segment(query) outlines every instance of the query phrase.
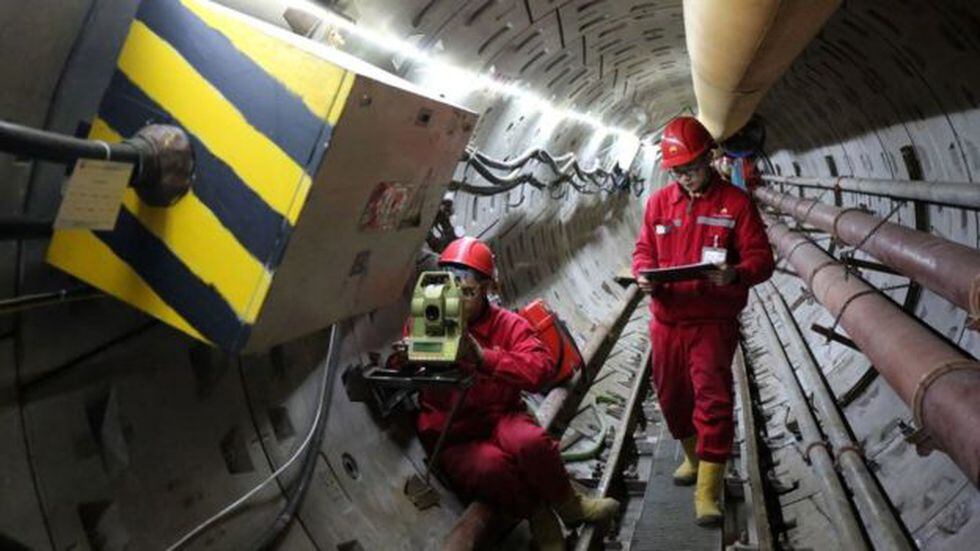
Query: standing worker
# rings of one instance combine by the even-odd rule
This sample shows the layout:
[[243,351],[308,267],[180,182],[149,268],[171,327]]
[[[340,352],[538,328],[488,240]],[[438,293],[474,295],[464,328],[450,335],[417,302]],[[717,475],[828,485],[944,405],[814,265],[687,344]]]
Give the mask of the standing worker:
[[455,401],[460,399],[461,390],[423,391],[420,398],[421,412],[416,423],[420,439],[430,454],[442,430],[448,430],[445,446],[438,457],[438,467],[448,478],[456,490],[469,497],[484,500],[501,512],[517,518],[529,518],[534,539],[541,551],[564,550],[564,535],[555,513],[570,527],[585,522],[606,521],[619,510],[619,502],[610,498],[590,499],[574,491],[560,457],[558,444],[529,414],[521,396],[521,391],[538,392],[554,378],[557,368],[548,350],[525,319],[519,315],[490,303],[487,296],[493,285],[496,271],[493,254],[487,245],[473,237],[464,237],[449,244],[438,260],[442,269],[451,271],[459,278],[468,333],[461,345],[461,367],[476,371],[476,382],[466,393],[451,426],[446,429],[445,424]]
[[[651,296],[651,333],[654,384],[669,430],[683,445],[685,460],[674,474],[675,484],[684,485],[696,483],[695,498],[696,522],[700,525],[718,524],[723,516],[718,504],[725,465],[733,443],[732,361],[738,338],[737,316],[747,303],[748,288],[769,279],[775,267],[772,252],[759,214],[746,194],[723,179],[710,166],[710,155],[715,143],[708,131],[693,117],[678,117],[666,125],[661,142],[662,168],[669,169],[674,181],[652,195],[646,205],[643,224],[634,250],[632,269],[641,290]],[[708,261],[719,265],[706,279],[665,283],[652,282],[642,275],[643,270],[671,267]]]

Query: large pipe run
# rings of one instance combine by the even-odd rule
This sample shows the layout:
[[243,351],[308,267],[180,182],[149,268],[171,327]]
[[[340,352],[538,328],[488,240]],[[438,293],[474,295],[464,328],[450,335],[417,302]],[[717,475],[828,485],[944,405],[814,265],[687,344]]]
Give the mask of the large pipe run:
[[782,297],[774,285],[770,284],[774,292],[769,295],[791,345],[796,349],[799,357],[801,378],[809,391],[823,429],[836,456],[836,461],[853,495],[854,501],[862,516],[871,539],[878,548],[897,551],[913,549],[899,520],[866,465],[857,445],[852,439],[845,421],[839,412],[831,390],[820,374],[819,369],[811,354],[796,323]]
[[723,2],[712,0],[684,0],[683,7],[686,40],[691,62],[692,82],[698,102],[698,118],[717,139],[724,139],[740,129],[747,122],[766,93],[817,33],[840,4],[840,0],[730,0]]
[[835,190],[894,198],[962,208],[980,209],[980,184],[967,182],[947,182],[875,179],[847,177],[829,178],[805,177],[788,177],[764,175],[762,179],[771,183],[786,184],[800,187]]
[[768,235],[782,257],[787,258],[818,301],[834,316],[900,398],[911,408],[916,422],[939,448],[946,452],[975,485],[980,487],[980,430],[980,399],[980,363],[968,357],[907,314],[886,297],[855,276],[822,249],[784,224],[775,222],[768,230]]
[[758,316],[758,326],[768,340],[770,352],[775,356],[774,367],[777,376],[786,392],[787,401],[800,429],[805,458],[815,469],[818,482],[828,508],[828,514],[842,548],[852,550],[869,549],[846,492],[835,470],[834,459],[829,449],[825,444],[819,427],[801,387],[793,371],[785,349],[779,340],[763,303],[756,292],[755,306]]
[[758,188],[754,193],[762,202],[792,216],[800,222],[810,224],[830,233],[849,245],[857,246],[883,263],[969,312],[972,317],[980,319],[980,251],[945,239],[890,222],[858,210],[839,208],[813,200],[799,198],[777,192],[769,188]]

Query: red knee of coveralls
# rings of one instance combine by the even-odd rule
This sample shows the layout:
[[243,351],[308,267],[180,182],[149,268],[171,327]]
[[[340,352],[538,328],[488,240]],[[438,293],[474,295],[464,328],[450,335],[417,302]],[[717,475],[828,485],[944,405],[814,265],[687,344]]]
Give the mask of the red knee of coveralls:
[[688,334],[692,332],[687,326],[663,323],[655,319],[650,324],[652,351],[652,368],[653,380],[660,406],[671,435],[676,439],[682,439],[695,435],[695,427],[692,421],[694,406],[694,392],[688,367],[687,348]]
[[561,458],[557,440],[551,437],[525,413],[515,413],[503,417],[499,420],[494,432],[494,438],[498,446],[508,454],[517,465],[520,475],[526,486],[522,491],[529,492],[540,501],[554,504],[562,502],[573,491]]
[[730,455],[734,433],[733,416],[732,378],[731,365],[738,338],[737,323],[699,323],[696,337],[689,345],[690,372],[694,391],[694,405],[693,422],[698,434],[697,455],[703,460],[720,463],[726,461]]
[[480,440],[453,445],[444,449],[439,462],[440,467],[455,489],[465,497],[485,501],[491,505],[516,517],[525,518],[530,515],[536,500],[526,489],[517,464],[512,456],[504,451],[492,440]]

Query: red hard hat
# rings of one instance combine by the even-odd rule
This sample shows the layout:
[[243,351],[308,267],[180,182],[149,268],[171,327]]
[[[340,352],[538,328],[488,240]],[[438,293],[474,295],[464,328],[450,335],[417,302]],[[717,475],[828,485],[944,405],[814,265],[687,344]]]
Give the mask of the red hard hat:
[[473,237],[462,237],[450,243],[439,257],[439,264],[452,264],[466,266],[492,279],[495,275],[495,266],[493,253],[485,243]]
[[660,144],[662,156],[661,166],[665,169],[687,164],[695,160],[706,151],[714,146],[714,141],[711,135],[697,119],[692,117],[677,117],[668,123],[664,130]]

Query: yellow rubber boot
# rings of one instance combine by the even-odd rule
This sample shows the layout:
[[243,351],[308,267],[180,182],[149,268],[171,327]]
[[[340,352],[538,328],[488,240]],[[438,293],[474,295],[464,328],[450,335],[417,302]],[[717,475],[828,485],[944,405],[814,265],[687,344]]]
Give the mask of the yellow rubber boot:
[[620,506],[619,502],[612,498],[588,498],[574,491],[570,497],[558,506],[556,510],[561,519],[567,526],[571,527],[583,522],[589,523],[602,522],[610,519],[616,515]]
[[703,526],[714,526],[719,524],[723,516],[718,504],[721,494],[725,464],[706,461],[699,461],[695,499],[696,524]]
[[685,457],[682,463],[675,471],[673,475],[673,481],[675,485],[686,486],[692,485],[696,482],[698,474],[698,460],[695,451],[697,440],[697,436],[692,436],[681,440]]
[[557,517],[550,507],[544,506],[533,512],[529,519],[530,529],[534,543],[539,551],[565,551],[565,542],[563,529]]

